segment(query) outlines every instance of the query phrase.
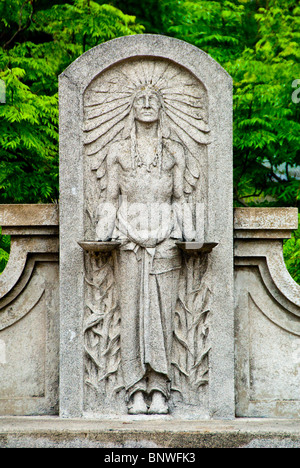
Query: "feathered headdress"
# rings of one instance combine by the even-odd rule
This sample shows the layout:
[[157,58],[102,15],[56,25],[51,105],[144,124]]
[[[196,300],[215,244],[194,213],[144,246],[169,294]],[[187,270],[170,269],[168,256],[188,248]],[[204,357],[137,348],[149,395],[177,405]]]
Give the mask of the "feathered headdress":
[[86,154],[92,158],[92,169],[97,171],[97,177],[101,179],[106,172],[105,161],[111,144],[115,141],[130,138],[134,121],[133,112],[134,99],[139,92],[150,87],[153,91],[158,94],[162,103],[162,107],[160,127],[162,138],[170,138],[181,143],[185,147],[186,167],[185,176],[186,184],[185,193],[191,193],[199,177],[199,145],[209,145],[209,128],[207,118],[207,93],[201,82],[185,69],[172,62],[160,59],[139,58],[119,63],[104,72],[91,83],[85,92],[84,101],[85,120],[84,126]]

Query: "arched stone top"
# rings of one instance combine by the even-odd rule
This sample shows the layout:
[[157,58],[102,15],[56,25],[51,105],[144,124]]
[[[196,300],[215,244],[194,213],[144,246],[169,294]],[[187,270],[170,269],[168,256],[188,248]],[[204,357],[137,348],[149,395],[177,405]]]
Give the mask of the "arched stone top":
[[60,80],[67,78],[74,84],[79,87],[81,91],[86,88],[91,81],[102,71],[118,62],[128,58],[141,57],[155,57],[168,59],[186,68],[204,83],[203,84],[207,87],[217,86],[220,78],[220,83],[223,88],[227,86],[231,88],[232,82],[231,76],[211,57],[207,53],[192,45],[180,40],[160,35],[145,34],[143,35],[136,35],[126,36],[106,42],[95,47],[86,52],[71,64],[60,76]]

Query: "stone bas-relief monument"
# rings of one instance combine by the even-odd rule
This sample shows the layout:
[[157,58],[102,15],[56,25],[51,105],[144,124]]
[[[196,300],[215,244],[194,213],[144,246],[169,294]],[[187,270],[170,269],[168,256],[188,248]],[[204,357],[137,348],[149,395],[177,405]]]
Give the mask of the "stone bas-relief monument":
[[[119,39],[95,48],[69,67],[60,79],[61,117],[61,171],[69,176],[61,176],[61,292],[63,329],[69,328],[78,337],[76,359],[66,367],[77,371],[82,386],[76,391],[77,413],[110,415],[166,414],[208,417],[211,411],[233,414],[233,341],[229,339],[233,322],[233,271],[227,259],[232,258],[232,218],[231,173],[222,169],[231,165],[231,79],[221,67],[205,54],[188,44],[158,36],[136,36]],[[82,284],[71,284],[76,270],[81,275]],[[225,290],[217,281],[226,276]],[[225,391],[221,391],[217,380],[222,379]],[[61,385],[70,391],[70,380]],[[77,223],[71,222],[73,209]],[[74,413],[76,405],[65,411]],[[220,337],[212,344],[214,333]],[[69,349],[70,343],[66,338],[65,345]],[[221,263],[224,270],[221,278],[220,270]]]
[[[187,203],[199,180],[201,151],[194,148],[198,142],[205,146],[208,134],[206,94],[202,84],[183,69],[166,60],[140,58],[119,64],[97,78],[87,89],[84,102],[85,110],[86,156],[92,160],[91,170],[95,172],[94,183],[87,184],[86,205],[89,216],[93,221],[90,231],[98,240],[107,242],[98,244],[92,243],[92,248],[102,253],[86,256],[87,270],[88,296],[86,321],[94,323],[86,330],[87,374],[86,384],[95,386],[96,396],[100,381],[104,380],[103,396],[124,388],[129,414],[167,414],[171,390],[176,391],[186,398],[182,380],[187,376],[192,390],[196,391],[208,382],[207,350],[202,347],[209,329],[206,321],[209,311],[202,308],[196,312],[203,315],[199,322],[205,329],[204,335],[193,330],[195,344],[199,350],[196,355],[190,347],[188,331],[181,328],[188,322],[185,290],[178,298],[182,257],[179,240],[189,242],[187,249],[199,244],[199,254],[203,245],[195,241],[197,234],[194,226],[193,203]],[[108,306],[103,296],[98,298],[103,285],[97,281],[99,268],[109,261],[110,254],[103,254],[100,250],[119,246],[119,251],[112,260],[115,303]],[[200,278],[199,263],[196,267],[187,257],[186,268],[197,269]],[[188,352],[193,356],[192,368],[188,369]],[[110,329],[105,324],[105,313],[111,319]],[[201,290],[204,299],[210,292]],[[96,371],[97,379],[93,381],[92,372]],[[178,309],[177,298],[184,305]],[[90,244],[80,244],[88,250]],[[96,292],[90,305],[94,288]]]
[[184,419],[298,418],[300,405],[300,288],[288,274],[283,260],[282,243],[298,226],[298,209],[291,208],[232,208],[232,86],[230,76],[204,52],[184,42],[161,36],[140,35],[121,38],[101,45],[82,55],[60,77],[60,206],[50,205],[0,205],[0,224],[3,233],[12,236],[10,260],[0,279],[0,415],[58,415],[62,418],[118,419],[127,421],[159,419],[174,422]]

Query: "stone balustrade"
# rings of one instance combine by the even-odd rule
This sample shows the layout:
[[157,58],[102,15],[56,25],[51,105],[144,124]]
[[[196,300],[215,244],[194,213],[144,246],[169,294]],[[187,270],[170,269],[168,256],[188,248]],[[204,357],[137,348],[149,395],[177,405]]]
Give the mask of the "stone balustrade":
[[[234,213],[235,320],[235,396],[237,417],[297,418],[300,408],[300,286],[292,280],[285,266],[282,251],[283,239],[289,238],[298,225],[298,210],[291,208],[235,208]],[[50,415],[59,413],[59,369],[60,365],[59,346],[60,341],[59,326],[59,232],[58,205],[0,205],[0,222],[3,234],[11,234],[11,254],[6,268],[0,277],[0,415]]]

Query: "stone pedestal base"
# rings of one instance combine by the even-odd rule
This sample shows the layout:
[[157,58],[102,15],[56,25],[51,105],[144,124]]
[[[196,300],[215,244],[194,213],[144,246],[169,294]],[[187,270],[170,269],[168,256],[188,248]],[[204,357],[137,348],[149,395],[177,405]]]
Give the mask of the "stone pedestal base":
[[233,421],[175,421],[169,417],[150,417],[146,419],[142,417],[130,417],[116,421],[108,420],[62,419],[54,417],[6,417],[0,418],[0,448],[117,448],[127,448],[126,453],[130,453],[130,449],[137,449],[142,448],[149,449],[168,448],[179,449],[188,448],[192,449],[201,448],[300,448],[300,419],[295,420],[275,420],[237,419]]

